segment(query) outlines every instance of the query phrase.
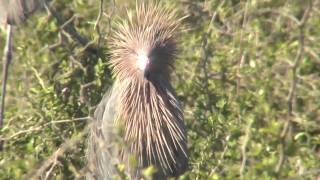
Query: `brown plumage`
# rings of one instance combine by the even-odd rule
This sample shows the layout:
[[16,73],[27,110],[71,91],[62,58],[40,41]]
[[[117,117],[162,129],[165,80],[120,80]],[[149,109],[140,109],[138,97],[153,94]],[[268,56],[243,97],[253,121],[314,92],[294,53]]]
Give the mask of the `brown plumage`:
[[[126,172],[133,178],[139,178],[141,169],[152,165],[156,167],[162,177],[173,176],[177,176],[181,174],[186,170],[188,158],[187,153],[187,143],[186,132],[181,108],[170,83],[169,74],[173,66],[173,61],[176,55],[176,37],[181,20],[177,18],[175,12],[168,9],[162,8],[154,4],[142,4],[137,6],[135,13],[128,12],[128,20],[121,23],[116,30],[111,45],[112,58],[110,64],[113,69],[113,74],[115,78],[115,82],[110,92],[106,94],[97,108],[89,141],[88,160],[89,168],[96,179],[107,179],[116,173],[115,163],[123,163],[126,167]],[[136,166],[132,163],[131,156],[136,160]]]

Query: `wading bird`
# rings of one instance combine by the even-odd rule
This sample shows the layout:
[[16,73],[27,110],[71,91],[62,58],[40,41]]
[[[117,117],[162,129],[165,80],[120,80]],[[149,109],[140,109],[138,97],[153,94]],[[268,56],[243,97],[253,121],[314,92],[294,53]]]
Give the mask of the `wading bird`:
[[125,172],[133,179],[139,179],[141,175],[140,170],[152,165],[159,171],[157,177],[161,179],[172,176],[177,177],[185,171],[188,163],[186,130],[180,105],[170,82],[170,73],[173,69],[173,65],[177,50],[176,36],[179,31],[182,18],[177,18],[175,11],[153,4],[139,4],[134,12],[128,12],[128,19],[118,24],[111,41],[111,58],[110,65],[113,70],[115,81],[110,91],[106,93],[95,112],[88,144],[88,150],[87,154],[89,171],[89,178],[100,179],[109,179],[116,174],[117,170],[115,165],[119,163],[125,165]]

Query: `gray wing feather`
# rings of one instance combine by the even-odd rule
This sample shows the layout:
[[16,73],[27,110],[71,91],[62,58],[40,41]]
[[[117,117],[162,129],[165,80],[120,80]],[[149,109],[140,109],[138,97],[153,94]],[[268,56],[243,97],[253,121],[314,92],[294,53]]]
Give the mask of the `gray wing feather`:
[[114,125],[114,121],[117,115],[116,107],[118,102],[117,95],[112,88],[110,91],[105,94],[100,103],[97,107],[94,114],[94,119],[91,125],[91,133],[89,138],[87,155],[89,168],[90,171],[89,176],[87,174],[87,179],[112,179],[112,177],[116,172],[114,165],[118,163],[117,154],[117,149],[115,141],[116,133]]

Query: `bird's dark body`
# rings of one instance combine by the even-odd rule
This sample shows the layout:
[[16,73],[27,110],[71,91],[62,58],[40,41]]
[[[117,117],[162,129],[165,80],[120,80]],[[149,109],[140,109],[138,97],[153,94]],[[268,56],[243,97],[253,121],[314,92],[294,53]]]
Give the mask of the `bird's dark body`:
[[118,174],[117,164],[122,164],[125,166],[124,171],[133,179],[139,179],[141,176],[141,170],[151,165],[155,167],[158,171],[155,177],[159,179],[164,179],[171,176],[176,177],[182,174],[187,168],[188,162],[186,129],[184,123],[183,114],[179,103],[169,80],[169,73],[176,50],[176,43],[173,37],[175,31],[179,23],[169,11],[163,10],[158,5],[150,5],[146,6],[143,4],[137,7],[136,14],[129,19],[129,23],[123,23],[118,30],[112,44],[112,55],[111,65],[115,79],[112,89],[103,97],[95,112],[88,144],[88,165],[90,170],[89,177],[96,179],[112,179],[113,176]]
[[[120,109],[120,90],[114,87],[123,87],[123,85],[118,85],[117,82],[114,86],[103,98],[100,104],[98,105],[94,115],[94,120],[89,141],[89,152],[88,157],[90,157],[88,162],[96,179],[107,179],[117,175],[116,165],[119,163],[123,163],[126,168],[125,170],[127,174],[133,178],[140,177],[140,170],[151,165],[155,166],[159,171],[154,176],[161,179],[170,176],[177,176],[181,174],[186,170],[188,162],[187,153],[185,127],[183,121],[172,122],[181,130],[181,137],[173,138],[166,124],[168,122],[157,122],[162,124],[160,129],[154,123],[154,119],[151,115],[150,119],[145,119],[145,121],[149,121],[149,128],[141,129],[136,130],[137,135],[131,135],[134,137],[140,136],[138,139],[124,140],[122,136],[130,136],[122,129],[128,129],[129,127],[124,124],[124,121],[116,117],[121,115],[117,109]],[[169,86],[168,90],[158,86],[158,93],[163,93],[167,95],[163,96],[159,96],[159,101],[165,102],[170,111],[177,111],[174,106],[178,105],[176,100],[173,95],[172,88]],[[150,104],[144,102],[140,102],[144,104],[137,104],[136,107],[129,107],[134,111],[136,111],[138,106],[150,106]],[[157,133],[158,139],[151,139],[151,143],[147,137],[150,136],[149,133]],[[150,150],[154,151],[153,152],[151,160],[148,160],[148,150],[147,146],[151,146]],[[163,166],[161,158],[168,158],[168,166]],[[161,147],[158,147],[163,152],[157,152],[157,144]],[[137,163],[129,162],[133,159],[136,159]],[[155,115],[162,112],[149,112]],[[143,147],[137,152],[137,146]],[[136,94],[136,96],[142,96],[142,94]],[[177,116],[182,116],[182,114],[177,114]],[[141,123],[140,127],[145,127]],[[150,86],[156,87],[150,83]],[[149,130],[152,132],[147,132]],[[139,97],[131,97],[135,98]]]

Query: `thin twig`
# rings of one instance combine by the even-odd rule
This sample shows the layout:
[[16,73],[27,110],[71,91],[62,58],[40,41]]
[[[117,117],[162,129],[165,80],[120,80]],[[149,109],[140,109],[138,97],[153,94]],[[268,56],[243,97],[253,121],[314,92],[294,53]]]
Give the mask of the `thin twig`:
[[243,48],[243,36],[245,27],[247,23],[248,9],[248,8],[250,1],[247,1],[245,5],[245,8],[243,16],[243,21],[240,33],[240,49],[241,55],[238,61],[237,76],[237,81],[236,92],[238,96],[240,92],[241,82],[241,69],[243,65],[245,59],[245,55],[246,53],[244,49]]
[[218,164],[214,167],[210,173],[210,176],[214,174],[222,163],[223,163],[224,158],[226,153],[228,149],[228,145],[226,144],[222,153],[219,160],[218,159]]
[[53,170],[55,166],[56,166],[58,162],[58,157],[60,156],[58,156],[61,149],[59,148],[53,156],[53,162],[50,168],[46,173],[44,180],[48,179],[49,177],[49,176]]
[[99,14],[98,15],[97,19],[95,23],[94,28],[97,32],[98,36],[98,46],[100,46],[102,38],[100,27],[100,22],[102,18],[102,16],[104,12],[103,8],[104,2],[104,0],[100,0]]
[[75,19],[75,15],[73,15],[73,16],[63,23],[60,27],[62,29],[64,29],[72,23]]
[[46,127],[53,124],[66,123],[74,122],[79,121],[83,121],[90,120],[91,117],[87,116],[89,117],[73,118],[75,119],[61,120],[51,121],[44,124],[38,127],[33,127],[29,129],[25,130],[22,130],[16,133],[15,133],[8,137],[0,137],[0,141],[9,140],[21,135],[36,131],[40,131],[44,129]]
[[66,22],[64,22],[61,15],[51,6],[45,1],[44,6],[48,13],[50,15],[56,19],[57,23],[63,31],[67,34],[74,40],[83,46],[87,48],[85,48],[86,51],[96,55],[98,50],[89,45],[91,45],[90,41],[86,38],[81,36],[76,30],[74,26],[72,26],[70,22],[72,22],[73,18],[71,18]]
[[239,95],[241,87],[241,69],[243,66],[245,60],[245,56],[246,52],[242,50],[240,50],[244,52],[241,52],[241,56],[238,62],[237,74],[236,87],[236,91],[237,95]]
[[251,137],[251,128],[253,123],[253,119],[251,119],[250,118],[249,123],[247,126],[245,135],[242,146],[241,147],[242,163],[241,162],[240,175],[241,179],[244,179],[244,174],[245,168],[247,161],[247,152],[246,154],[248,144]]

